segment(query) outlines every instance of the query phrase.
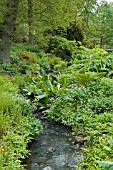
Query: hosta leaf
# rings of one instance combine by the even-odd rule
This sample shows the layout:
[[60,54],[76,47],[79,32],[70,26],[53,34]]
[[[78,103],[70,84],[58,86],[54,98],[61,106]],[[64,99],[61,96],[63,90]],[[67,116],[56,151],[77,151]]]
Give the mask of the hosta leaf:
[[100,166],[102,169],[103,170],[113,170],[113,162],[105,161],[100,161],[98,162]]
[[111,151],[111,148],[107,146],[104,146],[104,149],[107,151]]
[[113,71],[110,71],[107,75],[107,77],[113,76]]
[[108,72],[110,70],[107,68],[101,68],[100,71],[104,72]]
[[47,97],[47,94],[45,92],[44,94],[36,96],[37,99],[39,100]]

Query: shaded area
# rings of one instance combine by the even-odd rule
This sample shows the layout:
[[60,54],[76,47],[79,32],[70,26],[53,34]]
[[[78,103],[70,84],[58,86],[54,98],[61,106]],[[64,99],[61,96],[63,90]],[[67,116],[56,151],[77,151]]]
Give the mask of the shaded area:
[[78,145],[74,145],[74,140],[70,131],[67,127],[60,125],[55,124],[50,121],[51,122],[46,121],[45,123],[44,121],[45,128],[43,132],[38,136],[36,136],[35,141],[30,145],[31,154],[26,160],[26,165],[27,163],[26,170],[74,170],[76,166],[77,167],[78,167],[78,163],[80,160],[82,156],[82,154]]

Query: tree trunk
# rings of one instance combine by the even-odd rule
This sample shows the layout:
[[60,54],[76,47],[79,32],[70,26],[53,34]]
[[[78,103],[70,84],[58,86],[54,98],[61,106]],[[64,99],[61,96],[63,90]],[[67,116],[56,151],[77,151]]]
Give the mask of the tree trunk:
[[101,36],[100,41],[100,48],[102,48],[103,44],[103,40]]
[[34,41],[34,36],[32,32],[33,28],[32,30],[33,24],[33,5],[32,0],[28,0],[28,18],[29,32],[29,44],[33,45]]
[[7,2],[6,12],[3,19],[2,30],[1,40],[0,53],[0,63],[2,63],[9,64],[10,62],[10,55],[11,47],[11,43],[13,39],[14,30],[15,20],[16,22],[16,17],[18,6],[19,0],[9,0],[11,1]]

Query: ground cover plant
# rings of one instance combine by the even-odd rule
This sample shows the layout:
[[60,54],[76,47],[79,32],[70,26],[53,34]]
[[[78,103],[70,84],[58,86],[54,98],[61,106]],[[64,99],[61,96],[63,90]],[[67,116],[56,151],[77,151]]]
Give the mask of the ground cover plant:
[[73,86],[67,90],[67,93],[63,93],[61,96],[57,97],[50,108],[48,112],[48,116],[56,121],[61,122],[69,126],[73,127],[74,133],[75,131],[76,136],[81,136],[84,144],[83,150],[85,154],[84,155],[84,159],[85,163],[81,164],[81,169],[99,169],[98,162],[104,160],[113,162],[112,151],[112,132],[113,124],[112,126],[113,115],[112,117],[113,109],[113,95],[112,90],[113,86],[113,82],[112,82],[108,84],[104,78],[103,80],[94,82],[90,82],[87,86],[79,85]]
[[0,77],[0,127],[0,168],[3,170],[10,170],[8,169],[16,170],[14,169],[20,170],[24,168],[21,164],[23,158],[24,159],[27,154],[29,153],[27,149],[27,145],[31,140],[35,134],[39,133],[42,129],[40,122],[34,118],[32,114],[33,110],[33,109],[25,99],[17,94],[18,90],[18,84],[12,82],[11,77],[1,76]]

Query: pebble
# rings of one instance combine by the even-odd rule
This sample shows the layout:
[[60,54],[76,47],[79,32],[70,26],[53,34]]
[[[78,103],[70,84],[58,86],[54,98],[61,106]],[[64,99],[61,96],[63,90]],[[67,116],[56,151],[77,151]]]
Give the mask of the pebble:
[[48,166],[42,169],[43,170],[52,170],[50,166]]

